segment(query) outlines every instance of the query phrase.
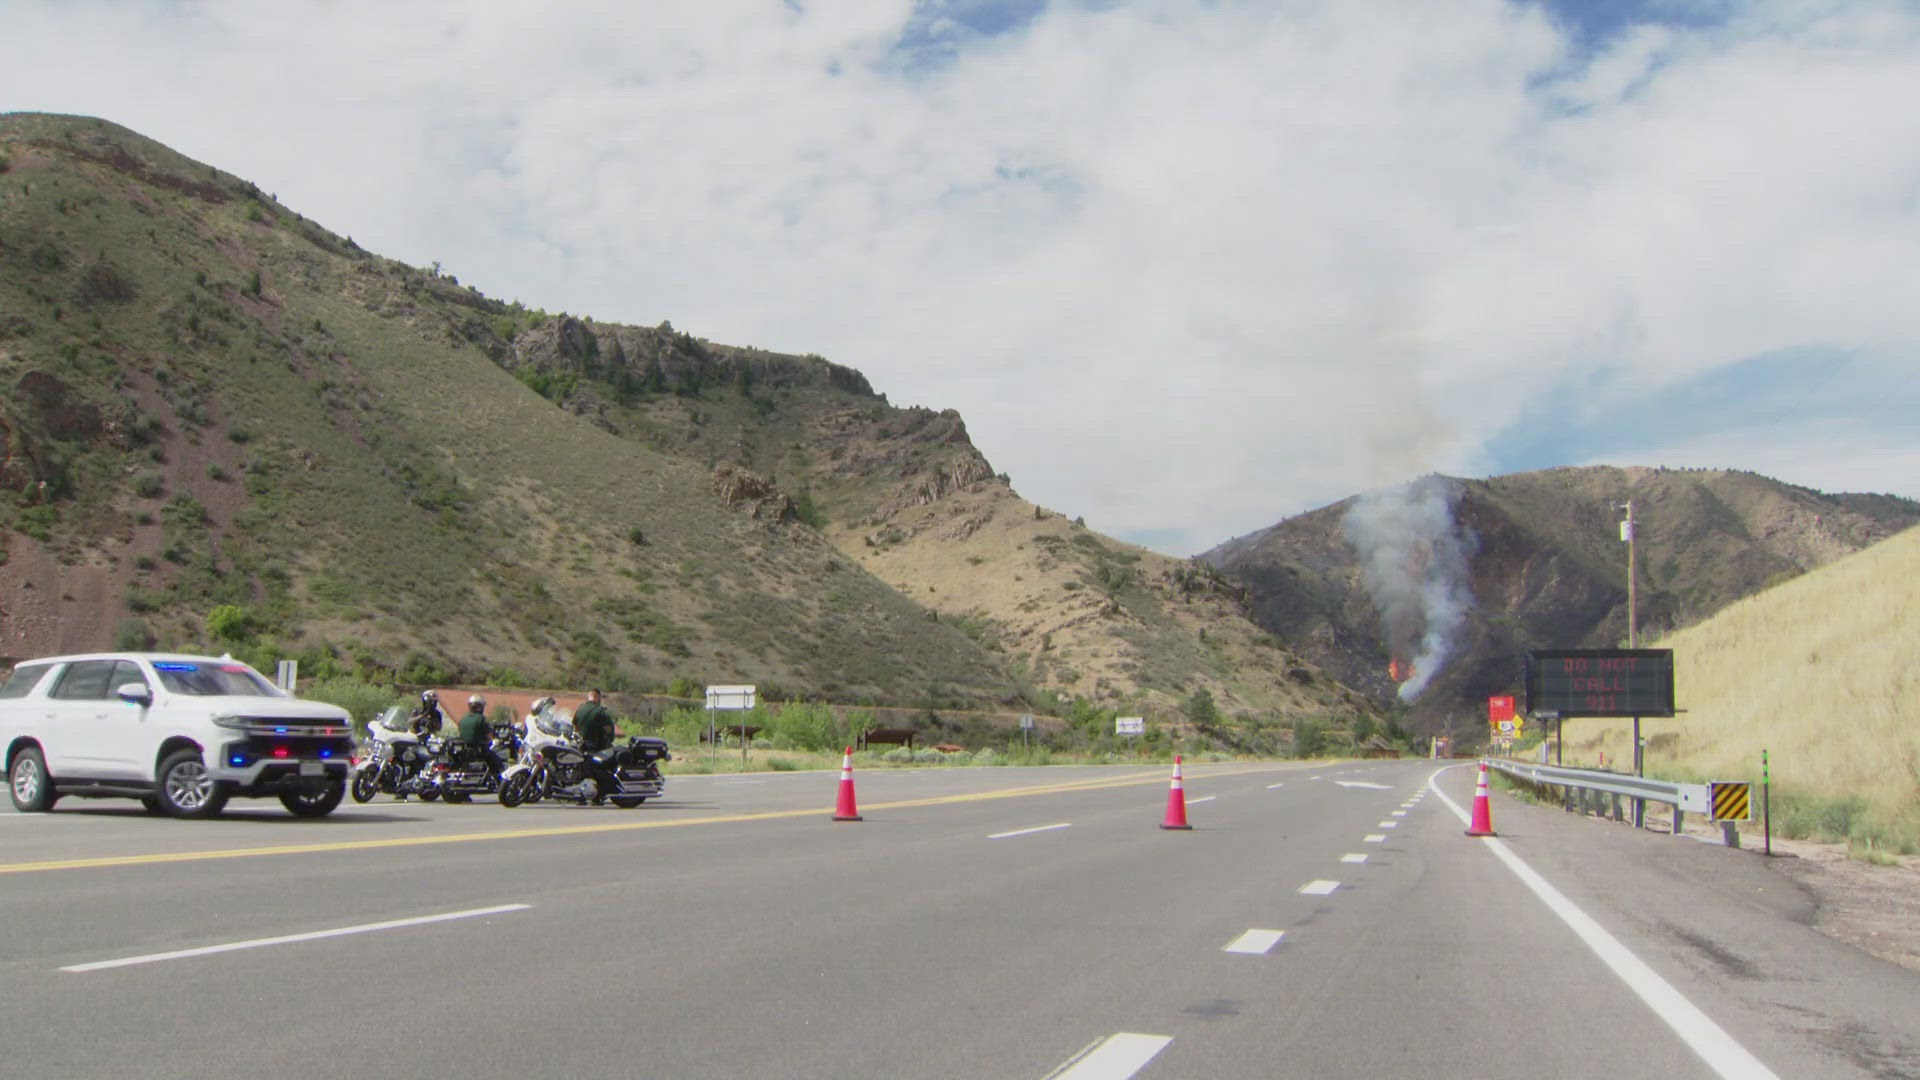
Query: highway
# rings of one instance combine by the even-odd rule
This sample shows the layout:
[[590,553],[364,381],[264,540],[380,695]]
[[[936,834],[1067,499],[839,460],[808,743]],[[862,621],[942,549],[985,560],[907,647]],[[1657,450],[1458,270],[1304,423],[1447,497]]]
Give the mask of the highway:
[[636,809],[373,802],[316,822],[291,819],[272,801],[236,801],[220,821],[149,818],[133,802],[64,800],[53,814],[0,816],[0,1077],[573,1077],[1094,1080],[1266,1077],[1887,1077],[1920,1075],[1920,977],[1808,930],[1809,900],[1756,854],[1597,823],[1494,795],[1495,841],[1464,836],[1472,766],[1393,761],[1188,764],[1188,832],[1161,830],[1168,775],[1160,766],[875,770],[856,773],[862,822],[831,822],[838,773],[673,777],[665,799]]

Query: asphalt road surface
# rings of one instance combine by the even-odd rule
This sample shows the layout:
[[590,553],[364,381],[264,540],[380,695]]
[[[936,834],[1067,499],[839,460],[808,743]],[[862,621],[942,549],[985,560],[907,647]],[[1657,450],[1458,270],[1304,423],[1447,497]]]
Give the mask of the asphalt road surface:
[[273,802],[235,802],[220,821],[149,818],[133,802],[64,800],[52,815],[0,815],[0,1077],[570,1077],[1095,1080],[1267,1077],[1920,1077],[1920,977],[1806,929],[1811,902],[1759,855],[1590,821],[1494,795],[1495,841],[1464,836],[1472,768],[1427,762],[1210,764],[1186,769],[1187,831],[1161,830],[1169,779],[1164,768],[928,769],[858,773],[861,822],[833,822],[837,773],[672,778],[666,798],[636,809],[373,802],[316,822],[293,820]]

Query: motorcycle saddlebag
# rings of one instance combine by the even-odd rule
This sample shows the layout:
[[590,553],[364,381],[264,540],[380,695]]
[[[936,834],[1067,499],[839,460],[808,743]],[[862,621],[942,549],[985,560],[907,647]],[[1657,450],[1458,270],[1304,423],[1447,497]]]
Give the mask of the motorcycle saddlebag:
[[633,736],[630,741],[630,749],[636,762],[647,763],[670,759],[667,742],[663,738],[643,736]]

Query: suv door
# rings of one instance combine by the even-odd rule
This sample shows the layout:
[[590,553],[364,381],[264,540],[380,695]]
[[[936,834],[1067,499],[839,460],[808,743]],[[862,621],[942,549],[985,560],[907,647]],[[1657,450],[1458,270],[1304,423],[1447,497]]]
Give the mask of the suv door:
[[[107,690],[108,698],[103,734],[107,741],[103,748],[103,763],[115,778],[151,779],[157,764],[157,752],[161,735],[154,714],[154,686],[139,664],[127,659],[116,660]],[[119,697],[119,689],[129,685],[146,687],[148,703],[129,702]]]
[[72,661],[56,679],[48,694],[48,737],[45,748],[49,771],[65,780],[126,777],[126,767],[115,760],[124,760],[124,707],[114,695],[112,681],[120,662],[112,659]]

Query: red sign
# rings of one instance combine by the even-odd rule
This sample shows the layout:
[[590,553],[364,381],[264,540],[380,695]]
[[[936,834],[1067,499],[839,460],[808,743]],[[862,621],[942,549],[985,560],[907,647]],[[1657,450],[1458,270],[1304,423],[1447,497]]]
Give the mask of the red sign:
[[1509,694],[1505,696],[1490,696],[1488,700],[1490,726],[1498,731],[1503,721],[1512,721],[1515,714],[1515,698]]

